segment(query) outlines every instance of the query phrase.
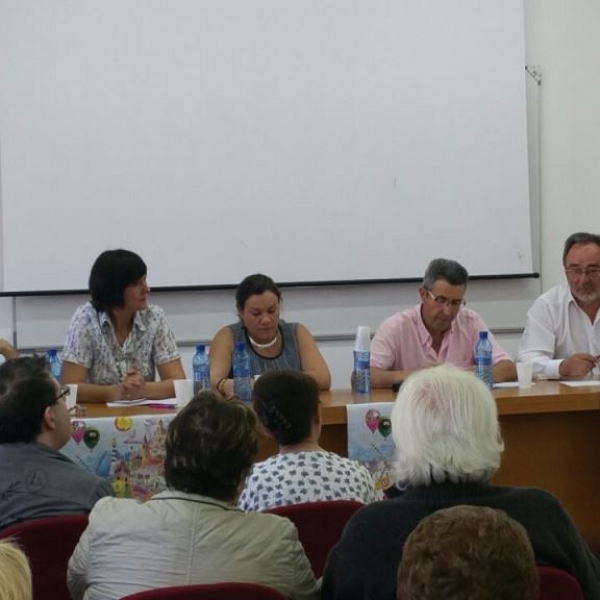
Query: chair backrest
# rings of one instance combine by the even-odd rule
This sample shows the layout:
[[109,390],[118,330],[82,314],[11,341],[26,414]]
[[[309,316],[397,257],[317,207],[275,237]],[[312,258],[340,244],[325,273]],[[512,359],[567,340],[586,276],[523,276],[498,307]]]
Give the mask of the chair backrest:
[[322,574],[329,552],[338,541],[346,524],[352,515],[365,504],[356,501],[342,500],[296,504],[283,506],[270,509],[266,512],[286,517],[294,523],[298,531],[299,539],[303,546],[313,569],[315,577],[319,578]]
[[285,600],[284,596],[276,590],[262,585],[249,583],[218,583],[216,584],[202,584],[155,589],[141,592],[127,596],[120,600]]
[[540,600],[585,600],[579,584],[575,578],[568,572],[553,567],[539,566],[538,571],[540,578]]
[[88,522],[88,516],[84,514],[56,516],[21,522],[0,530],[0,539],[13,537],[28,557],[32,571],[33,589],[33,600],[70,600],[70,596],[67,586],[67,572],[68,562]]

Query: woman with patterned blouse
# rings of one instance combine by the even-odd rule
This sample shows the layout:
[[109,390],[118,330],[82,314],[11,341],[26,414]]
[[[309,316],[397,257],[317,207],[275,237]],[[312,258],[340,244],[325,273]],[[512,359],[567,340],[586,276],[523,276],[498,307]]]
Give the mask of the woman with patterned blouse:
[[[146,280],[147,266],[136,253],[121,249],[104,251],[96,260],[92,268],[89,280],[91,300],[78,308],[71,322],[62,354],[62,383],[78,383],[78,402],[105,402],[120,399],[162,399],[174,396],[173,380],[186,378],[174,337],[161,308],[148,304],[149,287]],[[162,381],[155,382],[155,370]]]
[[318,386],[313,378],[299,371],[282,370],[265,373],[255,383],[252,397],[254,408],[262,424],[278,443],[280,453],[253,465],[239,500],[239,507],[246,511],[256,510],[260,511],[277,506],[307,502],[335,500],[353,500],[368,503],[378,499],[371,476],[365,467],[356,462],[324,450],[318,444],[322,425]]

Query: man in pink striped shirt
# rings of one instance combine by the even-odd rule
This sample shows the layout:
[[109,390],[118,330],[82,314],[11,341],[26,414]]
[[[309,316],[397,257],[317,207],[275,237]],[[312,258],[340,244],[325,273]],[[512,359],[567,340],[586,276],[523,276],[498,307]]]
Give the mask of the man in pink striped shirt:
[[[464,296],[466,291],[468,276],[466,269],[456,261],[439,258],[431,261],[424,276],[423,282],[418,291],[421,303],[412,308],[395,314],[384,321],[376,332],[371,345],[371,382],[373,388],[385,388],[401,383],[411,372],[443,363],[449,363],[462,369],[474,369],[474,347],[480,331],[488,329],[481,317],[475,311],[465,308]],[[492,344],[493,380],[498,382],[516,379],[515,365],[490,332],[489,337]]]

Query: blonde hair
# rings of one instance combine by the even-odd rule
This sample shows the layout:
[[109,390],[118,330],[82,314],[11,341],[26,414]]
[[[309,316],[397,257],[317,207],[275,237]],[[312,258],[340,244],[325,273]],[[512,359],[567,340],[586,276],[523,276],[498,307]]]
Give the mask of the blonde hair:
[[0,540],[0,598],[3,600],[32,600],[32,589],[31,572],[27,558],[23,551],[11,540]]
[[472,374],[446,365],[420,370],[409,377],[401,387],[391,414],[392,432],[396,447],[396,472],[399,488],[445,482],[486,482],[500,466],[501,454],[504,448],[500,433],[495,400],[487,387]]

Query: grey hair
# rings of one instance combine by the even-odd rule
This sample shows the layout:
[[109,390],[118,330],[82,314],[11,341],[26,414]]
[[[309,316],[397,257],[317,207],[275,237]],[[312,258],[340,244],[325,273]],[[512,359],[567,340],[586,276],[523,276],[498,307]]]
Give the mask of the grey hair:
[[563,252],[563,265],[565,265],[566,258],[568,253],[573,246],[577,244],[594,244],[600,247],[600,236],[598,235],[585,232],[577,232],[570,235],[565,242]]
[[457,286],[462,285],[466,286],[468,279],[468,272],[461,264],[453,260],[441,258],[436,258],[430,262],[425,272],[422,285],[427,289],[431,289],[435,282],[441,279],[447,281],[450,285]]
[[391,413],[392,433],[396,448],[396,474],[399,488],[445,482],[486,482],[499,467],[504,445],[501,437],[495,400],[487,387],[472,374],[446,365],[419,370],[409,377],[402,385]]

